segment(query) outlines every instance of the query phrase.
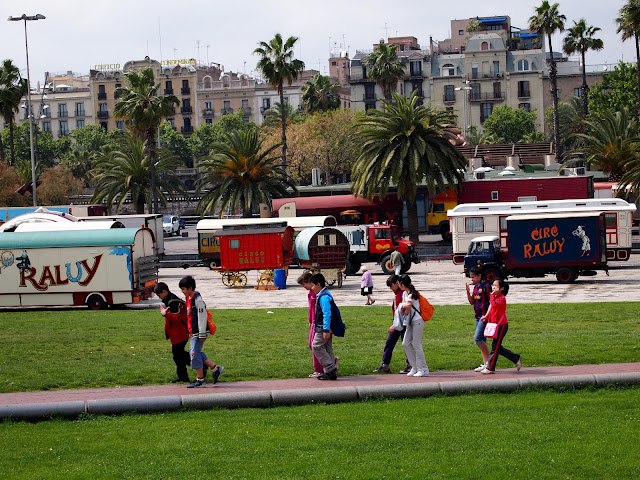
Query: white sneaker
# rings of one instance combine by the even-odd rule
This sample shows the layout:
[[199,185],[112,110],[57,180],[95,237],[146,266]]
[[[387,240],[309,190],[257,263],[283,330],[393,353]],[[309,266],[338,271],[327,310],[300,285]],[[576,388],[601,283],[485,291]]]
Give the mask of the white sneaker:
[[473,370],[476,372],[480,372],[484,369],[486,368],[486,364],[483,364]]
[[518,361],[517,360],[516,367],[517,371],[521,371],[520,370],[522,366],[522,357],[521,355]]
[[416,377],[422,377],[427,376],[429,375],[429,371],[428,369],[426,370],[419,371],[413,376]]
[[486,374],[495,374],[495,371],[492,371],[486,368],[485,368],[479,373]]
[[418,370],[414,368],[412,368],[407,374],[407,376],[415,376],[418,372]]

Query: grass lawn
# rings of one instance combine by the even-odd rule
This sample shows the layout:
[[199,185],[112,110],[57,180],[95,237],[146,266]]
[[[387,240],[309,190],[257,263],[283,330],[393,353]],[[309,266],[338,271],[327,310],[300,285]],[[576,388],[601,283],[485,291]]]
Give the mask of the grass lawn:
[[[0,393],[57,389],[162,384],[176,376],[169,343],[164,338],[163,319],[157,311],[127,309],[95,312],[81,309],[0,312]],[[511,326],[504,345],[522,355],[524,367],[637,361],[640,357],[640,322],[638,318],[639,303],[553,304],[512,305],[507,308]],[[311,373],[311,355],[307,345],[308,327],[306,309],[248,310],[213,310],[219,333],[206,342],[204,350],[216,362],[226,366],[223,380],[231,381],[303,377]],[[479,351],[473,342],[473,311],[471,306],[436,306],[434,318],[426,325],[424,345],[428,364],[432,371],[469,369],[478,365],[481,359]],[[347,335],[334,341],[342,375],[369,374],[379,363],[391,318],[389,306],[345,307],[341,309],[347,328]],[[394,371],[403,368],[403,350],[398,346],[392,364]],[[501,358],[497,368],[512,367],[510,363]]]
[[0,479],[98,479],[107,478],[150,479],[334,479],[418,479],[443,478],[531,479],[640,478],[640,387],[617,390],[612,388],[556,391],[520,391],[509,394],[471,394],[452,397],[438,396],[422,399],[378,400],[332,405],[313,405],[259,409],[182,411],[159,414],[86,417],[73,421],[59,419],[35,423],[0,422],[2,445],[0,452]]

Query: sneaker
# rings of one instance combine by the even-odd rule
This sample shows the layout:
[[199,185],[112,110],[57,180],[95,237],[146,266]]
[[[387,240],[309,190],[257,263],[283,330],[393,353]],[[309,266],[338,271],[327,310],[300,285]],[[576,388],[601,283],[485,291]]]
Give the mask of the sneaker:
[[429,370],[427,369],[425,370],[421,370],[417,372],[414,376],[415,377],[421,377],[428,376],[429,374]]
[[370,304],[372,305],[376,303],[374,302],[377,300],[373,299],[375,300],[372,300]]
[[480,372],[486,368],[486,364],[483,364],[473,370],[476,372]]
[[323,374],[319,372],[312,372],[314,373],[310,374],[309,375],[310,378],[314,378],[319,376]]
[[522,356],[520,356],[520,357],[516,364],[515,363],[517,371],[521,371],[520,370],[522,366]]
[[213,384],[216,384],[224,370],[224,367],[220,365],[219,365],[214,369],[212,370],[213,380]]
[[184,379],[179,377],[170,381],[170,383],[190,383],[190,382],[189,378]]
[[412,367],[410,366],[408,366],[406,367],[398,373],[403,374],[407,374],[411,371]]
[[331,372],[325,373],[324,373],[316,378],[319,380],[337,380],[337,374],[338,370],[336,369]]
[[407,374],[407,376],[415,376],[418,371],[416,368],[411,368],[411,369]]
[[486,368],[485,368],[479,373],[486,374],[495,374],[495,371],[492,371]]
[[205,380],[201,380],[197,379],[196,380],[187,386],[187,388],[193,388],[202,387],[206,385],[206,384]]
[[375,373],[389,373],[390,371],[390,366],[385,364],[381,364],[377,369],[372,372]]

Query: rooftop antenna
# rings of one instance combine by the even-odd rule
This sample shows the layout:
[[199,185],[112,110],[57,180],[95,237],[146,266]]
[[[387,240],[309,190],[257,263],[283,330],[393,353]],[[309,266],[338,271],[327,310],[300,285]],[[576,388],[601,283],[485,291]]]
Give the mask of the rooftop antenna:
[[158,16],[158,30],[159,38],[160,56],[160,61],[162,64],[162,47],[161,32],[160,19]]
[[177,51],[178,49],[174,47],[173,50],[174,61],[177,57]]
[[386,22],[385,21],[385,25],[384,27],[385,31],[385,35],[386,43],[388,43],[388,27]]
[[206,45],[207,59],[207,65],[209,65],[209,57],[208,52],[209,54],[209,49],[210,45],[208,44]]
[[199,58],[200,52],[200,42],[198,39],[196,43],[197,51],[197,55],[198,65],[200,62],[200,56]]

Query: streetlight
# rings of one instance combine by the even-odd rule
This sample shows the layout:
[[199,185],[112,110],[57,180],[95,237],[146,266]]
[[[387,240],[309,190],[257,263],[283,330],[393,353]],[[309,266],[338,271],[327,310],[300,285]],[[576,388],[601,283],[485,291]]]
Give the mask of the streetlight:
[[466,140],[467,132],[467,116],[466,111],[467,97],[467,93],[465,92],[472,90],[472,87],[468,86],[469,81],[466,81],[465,84],[467,86],[453,88],[455,89],[453,90],[459,91],[463,91],[463,118],[464,116],[463,125],[463,134]]
[[32,108],[31,105],[29,59],[28,48],[27,25],[27,21],[33,21],[47,18],[44,15],[38,14],[30,16],[23,14],[19,17],[9,17],[7,21],[24,21],[26,58],[27,68],[28,91],[27,89],[27,111],[29,120],[30,140],[30,158],[31,162],[32,184],[33,205],[37,208],[36,181],[36,170],[34,152]]

